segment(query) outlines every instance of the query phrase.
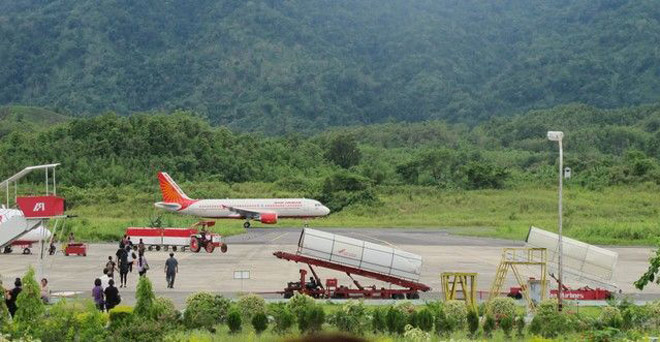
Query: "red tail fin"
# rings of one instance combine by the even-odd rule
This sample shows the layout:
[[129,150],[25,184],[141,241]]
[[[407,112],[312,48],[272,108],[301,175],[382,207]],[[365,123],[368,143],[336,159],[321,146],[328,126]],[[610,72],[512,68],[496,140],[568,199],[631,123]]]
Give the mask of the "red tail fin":
[[163,172],[159,172],[158,177],[163,198],[163,201],[167,203],[177,203],[183,206],[189,205],[192,200],[187,196],[167,173]]

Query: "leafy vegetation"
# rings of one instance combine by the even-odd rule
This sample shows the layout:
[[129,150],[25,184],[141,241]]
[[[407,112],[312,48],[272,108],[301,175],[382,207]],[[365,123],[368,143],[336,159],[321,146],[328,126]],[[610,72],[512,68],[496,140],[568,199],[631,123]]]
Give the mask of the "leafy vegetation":
[[578,101],[603,108],[621,107],[658,101],[660,86],[655,48],[658,37],[658,7],[651,1],[561,1],[545,2],[421,1],[412,5],[406,1],[299,1],[259,1],[241,2],[203,0],[192,3],[149,0],[140,2],[48,1],[26,0],[19,3],[7,2],[0,5],[0,76],[0,104],[23,103],[49,107],[58,112],[97,114],[109,110],[125,114],[137,111],[191,109],[208,116],[214,123],[227,124],[237,129],[279,134],[322,129],[328,126],[437,119],[475,123],[491,117]]
[[[0,341],[28,341],[37,340],[58,342],[81,341],[168,341],[172,342],[205,341],[241,341],[245,340],[280,341],[284,333],[288,339],[304,335],[311,339],[331,338],[332,333],[341,332],[343,340],[363,337],[370,341],[390,340],[399,342],[455,340],[503,341],[514,339],[512,332],[515,323],[518,341],[539,341],[539,335],[548,338],[561,335],[560,341],[588,340],[592,341],[637,340],[658,332],[660,328],[658,317],[660,301],[640,306],[626,300],[613,300],[604,308],[580,309],[588,314],[570,311],[556,312],[556,302],[548,301],[541,303],[529,328],[513,319],[513,314],[499,315],[499,323],[494,312],[509,312],[508,305],[497,304],[492,307],[507,307],[501,310],[494,310],[480,318],[476,312],[467,310],[463,302],[431,302],[417,307],[408,301],[392,306],[367,307],[362,301],[348,301],[340,306],[333,304],[324,305],[299,295],[293,303],[273,303],[264,308],[259,305],[247,305],[260,308],[247,323],[240,317],[247,301],[228,303],[228,308],[221,305],[202,306],[203,302],[221,301],[207,293],[197,293],[188,298],[185,313],[199,309],[205,313],[192,312],[198,317],[211,316],[215,323],[196,325],[189,325],[190,316],[181,316],[169,300],[158,298],[152,300],[151,307],[147,310],[143,299],[140,310],[118,305],[107,314],[100,312],[90,300],[63,300],[45,307],[41,314],[33,316],[30,327],[20,320],[10,321],[3,326],[5,335],[0,335]],[[24,311],[39,300],[39,292],[24,291]],[[143,286],[135,297],[155,297],[149,286]],[[298,329],[293,327],[295,316],[299,318]],[[456,323],[467,319],[467,327]],[[435,320],[437,333],[431,332]],[[219,321],[217,317],[226,316],[226,320]],[[251,298],[249,302],[261,302]],[[133,312],[145,312],[138,316]]]
[[[545,138],[546,129],[565,129],[565,164],[573,169],[573,177],[565,182],[565,230],[569,236],[595,243],[654,244],[659,228],[660,214],[657,193],[660,181],[660,106],[646,106],[616,110],[599,110],[582,105],[570,105],[542,111],[535,111],[507,120],[495,119],[474,128],[438,122],[411,124],[385,124],[334,130],[311,137],[290,136],[274,137],[235,133],[225,128],[210,126],[208,122],[192,114],[181,112],[171,115],[137,115],[127,118],[110,114],[91,119],[75,119],[59,123],[41,125],[42,129],[17,129],[0,138],[0,174],[8,176],[28,165],[58,161],[63,164],[58,173],[58,192],[66,197],[70,213],[80,218],[68,221],[66,228],[85,240],[115,240],[127,226],[143,226],[157,218],[165,226],[183,226],[191,224],[193,219],[162,213],[151,206],[161,197],[154,173],[161,170],[168,171],[189,195],[198,198],[249,197],[307,197],[319,199],[333,210],[331,217],[311,223],[324,226],[385,227],[462,227],[452,232],[521,239],[531,224],[550,229],[556,225],[556,146]],[[357,164],[345,169],[332,160],[333,142],[351,140],[356,143],[361,156]],[[36,175],[21,184],[20,193],[41,193],[41,176]],[[240,222],[224,222],[219,232],[229,234],[241,232]]]

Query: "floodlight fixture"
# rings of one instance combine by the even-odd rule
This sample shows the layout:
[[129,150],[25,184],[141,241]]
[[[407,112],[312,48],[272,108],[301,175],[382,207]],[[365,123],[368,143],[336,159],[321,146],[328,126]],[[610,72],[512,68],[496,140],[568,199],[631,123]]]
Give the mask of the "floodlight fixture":
[[551,141],[562,141],[564,134],[562,131],[548,131],[547,134],[547,138]]

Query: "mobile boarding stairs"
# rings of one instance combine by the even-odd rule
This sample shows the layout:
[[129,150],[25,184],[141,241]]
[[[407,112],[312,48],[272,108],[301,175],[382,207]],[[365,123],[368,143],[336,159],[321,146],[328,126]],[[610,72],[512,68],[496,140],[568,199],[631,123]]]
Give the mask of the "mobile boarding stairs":
[[[0,206],[0,249],[6,253],[11,252],[12,244],[18,241],[29,232],[44,224],[50,219],[64,218],[65,203],[64,198],[56,196],[56,190],[55,168],[60,164],[47,164],[45,165],[31,166],[26,168],[9,178],[0,183],[0,189],[5,191],[5,201]],[[18,182],[32,172],[39,170],[45,170],[45,195],[35,196],[18,196]],[[13,193],[9,192],[13,185]]]

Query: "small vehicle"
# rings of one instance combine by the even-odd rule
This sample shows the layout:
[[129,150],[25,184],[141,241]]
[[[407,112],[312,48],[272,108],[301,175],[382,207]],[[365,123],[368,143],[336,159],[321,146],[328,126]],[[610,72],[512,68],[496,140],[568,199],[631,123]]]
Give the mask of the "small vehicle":
[[83,243],[71,243],[66,245],[64,249],[64,255],[67,256],[75,254],[76,255],[82,256],[86,256],[87,254],[87,245]]
[[165,252],[171,248],[174,251],[180,250],[184,251],[189,248],[193,252],[198,252],[203,249],[211,254],[218,246],[223,254],[227,251],[227,246],[223,241],[222,236],[207,231],[207,228],[214,225],[216,221],[200,221],[188,228],[166,228],[144,227],[128,227],[125,234],[130,237],[134,247],[136,249],[141,239],[147,249],[159,251],[164,248]]

